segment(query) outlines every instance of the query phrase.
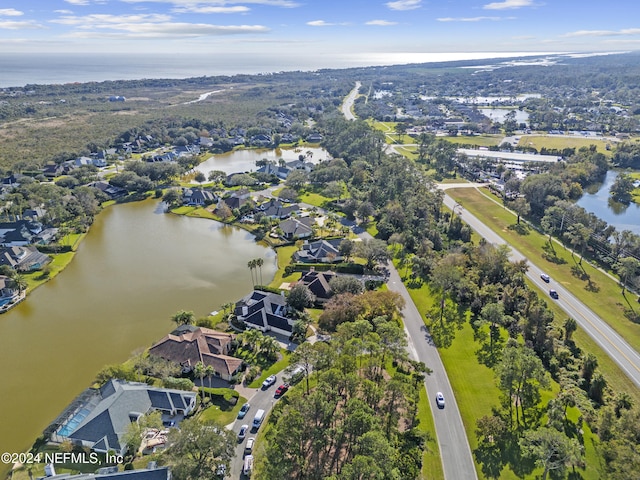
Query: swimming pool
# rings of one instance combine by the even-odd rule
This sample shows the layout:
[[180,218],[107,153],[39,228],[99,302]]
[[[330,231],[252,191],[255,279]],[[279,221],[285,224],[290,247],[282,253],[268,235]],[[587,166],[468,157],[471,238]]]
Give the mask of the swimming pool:
[[89,414],[90,410],[82,408],[65,424],[58,430],[58,435],[66,437],[70,435],[78,426]]

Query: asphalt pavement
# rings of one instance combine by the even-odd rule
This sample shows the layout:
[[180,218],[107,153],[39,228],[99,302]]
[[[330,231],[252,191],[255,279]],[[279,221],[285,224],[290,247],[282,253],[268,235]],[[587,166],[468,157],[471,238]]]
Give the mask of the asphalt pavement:
[[[392,265],[388,264],[390,276],[387,285],[388,289],[398,293],[405,299],[405,306],[403,310],[404,322],[409,344],[409,353],[412,358],[423,362],[433,372],[425,377],[425,385],[436,429],[442,464],[445,478],[451,480],[477,479],[476,471],[466,433],[450,382],[436,347],[425,325],[421,315],[412,300],[397,271]],[[437,392],[443,393],[445,400],[445,407],[441,410],[436,404],[435,398]]]
[[[541,268],[534,264],[511,245],[511,257],[514,261],[527,260],[529,268],[527,275],[539,288],[548,293],[552,289],[557,291],[558,299],[549,298],[549,302],[556,302],[570,317],[575,319],[579,326],[586,331],[603,350],[623,371],[636,385],[640,388],[640,355],[611,327],[562,285],[562,279],[551,278],[549,283],[544,282],[540,276],[544,272]],[[445,193],[444,198],[445,205],[456,212],[468,225],[489,242],[500,245],[507,244],[502,238],[459,204]]]

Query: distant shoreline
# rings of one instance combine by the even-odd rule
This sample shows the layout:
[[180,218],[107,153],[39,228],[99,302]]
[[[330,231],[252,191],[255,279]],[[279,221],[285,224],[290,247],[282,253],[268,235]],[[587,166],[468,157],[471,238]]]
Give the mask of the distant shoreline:
[[[570,55],[574,55],[564,52],[492,52],[410,53],[398,52],[385,54],[369,53],[354,55],[335,56],[330,58],[281,56],[217,54],[212,55],[122,54],[44,53],[0,53],[0,88],[20,88],[30,84],[40,85],[150,79],[183,79],[207,76],[224,76],[270,74],[277,72],[310,71],[322,69],[344,69],[408,64],[466,62],[470,64],[483,60]],[[607,55],[623,52],[597,52],[578,55]]]

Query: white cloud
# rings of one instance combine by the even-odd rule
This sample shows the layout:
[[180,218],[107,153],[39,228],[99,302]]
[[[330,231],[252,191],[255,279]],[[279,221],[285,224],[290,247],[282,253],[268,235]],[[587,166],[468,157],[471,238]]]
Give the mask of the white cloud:
[[313,20],[315,21],[310,21],[306,23],[307,25],[316,27],[335,26],[341,26],[348,25],[345,23],[333,23],[327,22],[323,20]]
[[629,29],[624,29],[616,31],[608,30],[583,30],[572,32],[567,33],[561,36],[563,37],[594,37],[613,36],[636,35],[640,35],[640,28],[631,28]]
[[442,22],[470,22],[491,21],[513,20],[516,17],[498,17],[480,16],[478,17],[448,17],[438,18],[437,21]]
[[[259,25],[219,25],[184,23],[124,23],[120,24],[111,24],[95,25],[94,28],[100,29],[100,32],[93,30],[80,30],[70,33],[66,37],[79,38],[169,38],[173,39],[180,38],[192,38],[208,36],[217,36],[260,33],[265,33],[269,31],[267,27]],[[113,33],[106,33],[101,30],[110,30],[118,30]]]
[[372,21],[368,21],[364,24],[368,25],[381,26],[388,26],[397,25],[397,22],[390,21],[384,20],[370,20]]
[[89,5],[89,0],[66,0],[64,1],[73,5],[81,5],[79,6]]
[[72,15],[74,11],[68,10],[60,9],[62,10],[54,10],[54,13],[56,13],[64,15]]
[[137,23],[156,23],[167,22],[171,20],[171,16],[167,15],[159,14],[120,15],[97,14],[82,16],[63,16],[57,19],[50,20],[51,23],[66,25],[80,25],[84,28],[88,28],[94,26],[103,28],[106,25]]
[[495,2],[484,5],[482,9],[496,10],[511,9],[524,8],[522,7],[534,6],[534,0],[505,0],[501,2]]
[[[121,0],[126,3],[165,3],[172,4],[175,8],[186,7],[225,7],[229,5],[242,4],[250,4],[281,7],[289,8],[298,7],[300,4],[292,0]],[[88,1],[86,0],[74,0],[77,1]]]
[[34,22],[30,21],[23,21],[19,22],[17,21],[0,21],[0,29],[12,30],[35,29],[40,29],[44,28],[43,26]]
[[186,6],[176,7],[172,9],[172,12],[177,13],[190,13],[213,14],[220,14],[245,13],[251,10],[245,6],[216,6],[188,5]]
[[420,8],[422,0],[397,0],[386,3],[387,7],[393,10],[411,10],[415,9]]
[[22,16],[24,13],[15,9],[11,8],[7,9],[0,9],[0,16]]

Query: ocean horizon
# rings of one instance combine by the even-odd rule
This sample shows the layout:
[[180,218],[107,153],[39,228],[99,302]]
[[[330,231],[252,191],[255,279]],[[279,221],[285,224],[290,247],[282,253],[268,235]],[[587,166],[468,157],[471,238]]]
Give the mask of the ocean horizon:
[[286,71],[312,71],[322,69],[336,69],[407,64],[525,57],[545,55],[559,55],[548,52],[503,52],[401,53],[371,53],[359,55],[291,56],[275,55],[237,55],[229,53],[176,55],[156,54],[76,54],[0,53],[0,88],[21,87],[30,84],[57,84],[95,82],[114,80],[133,80],[166,78],[179,79],[206,76],[271,73]]

